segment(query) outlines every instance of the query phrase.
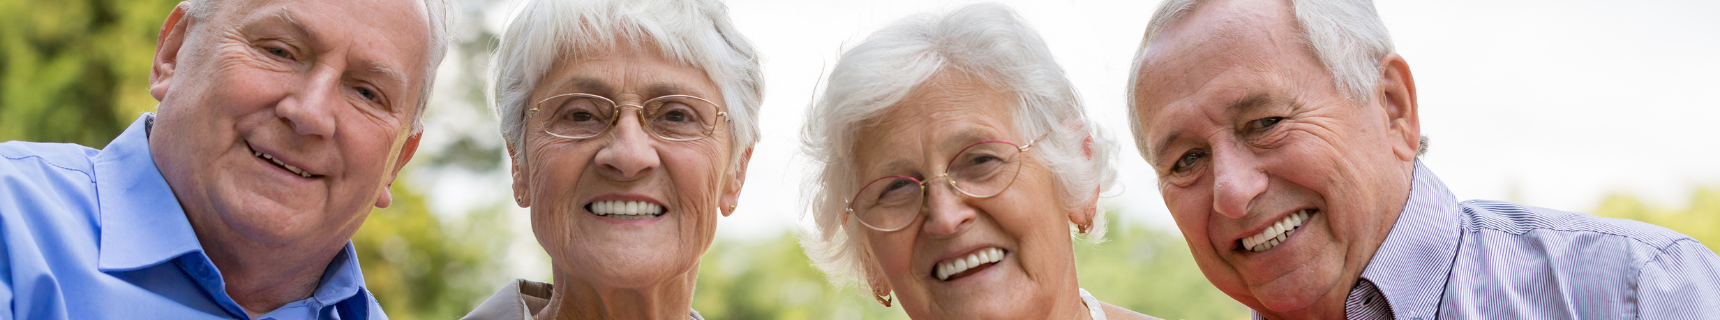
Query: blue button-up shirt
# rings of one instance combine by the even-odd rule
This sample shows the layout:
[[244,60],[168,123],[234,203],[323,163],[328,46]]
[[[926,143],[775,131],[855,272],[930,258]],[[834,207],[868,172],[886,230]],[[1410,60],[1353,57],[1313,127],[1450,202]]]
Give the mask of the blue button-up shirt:
[[[0,301],[11,301],[0,307],[0,319],[252,319],[226,292],[222,276],[205,253],[178,202],[151,157],[146,134],[153,115],[146,113],[101,151],[72,144],[13,142],[0,143],[0,257]],[[332,260],[311,297],[286,304],[256,319],[386,319],[375,300],[365,288],[351,242]]]
[[1631,220],[1605,218],[1504,202],[1472,200],[1460,203],[1428,168],[1417,160],[1410,197],[1388,236],[1367,266],[1345,302],[1349,319],[1709,319],[1720,317],[1720,256],[1690,237],[1659,226]]

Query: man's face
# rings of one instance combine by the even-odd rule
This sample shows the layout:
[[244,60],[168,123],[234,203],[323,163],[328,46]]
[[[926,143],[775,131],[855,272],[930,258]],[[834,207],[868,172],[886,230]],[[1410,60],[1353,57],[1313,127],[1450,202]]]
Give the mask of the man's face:
[[184,4],[171,16],[163,36],[152,80],[152,94],[162,102],[150,139],[153,157],[195,226],[200,226],[199,236],[223,239],[239,236],[265,244],[303,243],[338,248],[360,225],[370,206],[387,206],[386,188],[417,142],[410,132],[426,77],[429,27],[422,3],[412,0],[363,0],[261,1],[227,0],[205,18],[183,14]]
[[1386,91],[1374,90],[1374,99],[1368,104],[1346,99],[1317,59],[1299,41],[1289,5],[1283,0],[1223,0],[1205,5],[1152,41],[1136,90],[1136,102],[1146,141],[1148,162],[1156,169],[1163,197],[1205,276],[1225,293],[1271,318],[1342,317],[1344,298],[1392,226],[1407,196],[1414,155],[1415,128],[1413,115],[1406,116]]

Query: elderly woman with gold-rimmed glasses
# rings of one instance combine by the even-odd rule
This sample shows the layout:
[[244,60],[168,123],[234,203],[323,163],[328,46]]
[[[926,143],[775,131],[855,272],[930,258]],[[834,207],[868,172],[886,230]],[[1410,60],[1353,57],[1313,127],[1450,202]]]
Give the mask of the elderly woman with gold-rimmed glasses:
[[522,280],[511,282],[465,318],[472,319],[699,319],[690,307],[700,258],[712,245],[718,217],[730,215],[736,208],[750,151],[758,138],[757,118],[762,79],[753,48],[733,29],[722,4],[714,0],[629,1],[623,0],[529,0],[507,27],[495,57],[495,102],[510,158],[516,204],[530,209],[534,235],[550,256],[554,284]]
[[830,74],[825,90],[807,117],[806,146],[819,172],[812,211],[816,228],[802,241],[816,265],[840,285],[851,280],[869,289],[881,305],[890,306],[897,300],[914,319],[1114,319],[1150,317],[1098,301],[1078,286],[1072,244],[1074,234],[1100,238],[1105,230],[1096,199],[1115,174],[1108,161],[1115,146],[1087,118],[1075,93],[1040,38],[1004,6],[979,3],[942,16],[914,16],[880,30],[844,54]]

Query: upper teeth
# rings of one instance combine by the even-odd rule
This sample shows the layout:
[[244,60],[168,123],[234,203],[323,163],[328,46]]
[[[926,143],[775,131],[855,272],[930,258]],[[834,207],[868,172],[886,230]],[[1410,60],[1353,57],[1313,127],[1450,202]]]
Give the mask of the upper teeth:
[[1288,216],[1269,227],[1258,234],[1242,239],[1244,248],[1248,248],[1251,252],[1261,252],[1272,248],[1279,244],[1297,228],[1304,223],[1313,212],[1307,208],[1296,212]]
[[937,263],[935,272],[935,276],[941,280],[947,280],[952,276],[983,264],[997,262],[1001,260],[1004,253],[1002,249],[993,247],[976,251],[965,256]]
[[303,177],[308,178],[313,175],[297,167],[286,164],[273,156],[261,152],[253,151],[254,155],[271,161],[276,164],[283,167],[292,172]]
[[596,214],[606,216],[626,219],[635,218],[641,218],[662,213],[663,209],[660,205],[649,202],[641,201],[598,201],[591,204],[591,211]]

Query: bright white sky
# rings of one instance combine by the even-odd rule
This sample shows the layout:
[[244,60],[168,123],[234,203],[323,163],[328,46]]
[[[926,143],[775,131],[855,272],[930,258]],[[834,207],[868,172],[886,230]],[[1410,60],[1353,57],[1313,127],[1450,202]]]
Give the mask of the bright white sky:
[[[1424,160],[1461,199],[1501,199],[1564,210],[1588,211],[1610,192],[1629,190],[1659,205],[1683,207],[1695,185],[1720,185],[1720,103],[1713,99],[1720,86],[1720,2],[1701,0],[1581,0],[1567,1],[1467,0],[1421,1],[1390,0],[1376,3],[1401,55],[1407,58],[1417,82],[1424,134],[1431,137],[1431,150]],[[726,238],[774,237],[802,219],[802,186],[808,173],[799,150],[801,124],[819,78],[846,49],[897,18],[917,13],[945,12],[974,1],[910,0],[823,1],[813,0],[729,0],[733,22],[763,53],[767,90],[761,118],[764,138],[756,148],[738,213],[719,222],[719,235]],[[1130,60],[1156,1],[1076,0],[1072,1],[1005,1],[1042,34],[1087,104],[1090,113],[1119,143],[1120,195],[1102,201],[1126,221],[1175,231],[1156,189],[1154,175],[1135,150],[1125,118],[1124,91]],[[440,180],[437,196],[461,192],[469,199],[472,185],[460,181],[490,180],[475,177]],[[499,31],[508,4],[490,9],[484,26]],[[507,199],[504,188],[492,196]]]

